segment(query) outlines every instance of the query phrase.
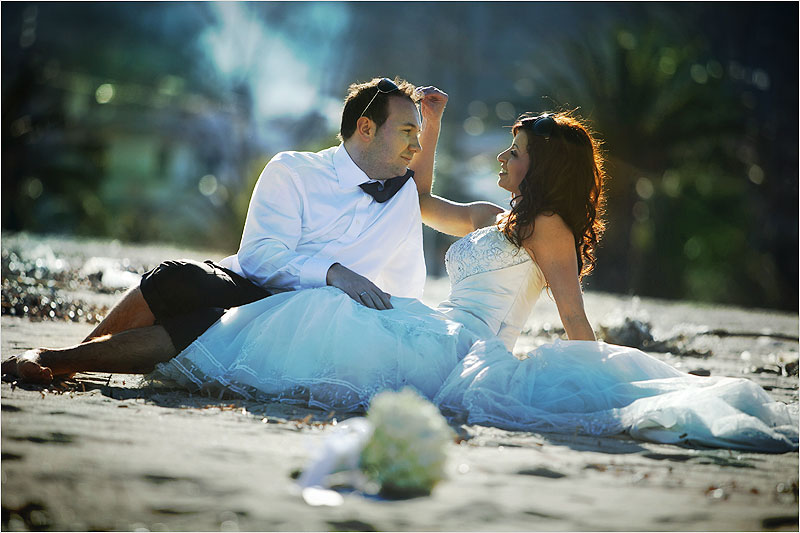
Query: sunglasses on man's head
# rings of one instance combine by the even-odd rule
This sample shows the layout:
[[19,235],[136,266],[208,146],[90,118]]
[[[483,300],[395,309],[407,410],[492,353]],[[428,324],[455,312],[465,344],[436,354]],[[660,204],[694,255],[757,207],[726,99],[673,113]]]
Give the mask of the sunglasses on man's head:
[[367,110],[379,93],[389,93],[399,89],[397,85],[391,80],[387,78],[382,78],[377,84],[377,90],[375,94],[359,116],[359,118],[363,117]]

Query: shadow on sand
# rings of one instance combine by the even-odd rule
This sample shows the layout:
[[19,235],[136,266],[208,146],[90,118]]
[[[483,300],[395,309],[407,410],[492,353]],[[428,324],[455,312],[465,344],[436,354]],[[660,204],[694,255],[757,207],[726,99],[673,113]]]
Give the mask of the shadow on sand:
[[[159,383],[148,383],[140,376],[128,376],[130,383],[113,374],[81,373],[67,379],[59,379],[46,386],[21,383],[11,376],[3,375],[2,379],[15,387],[47,394],[83,394],[97,391],[105,397],[120,401],[137,400],[168,409],[216,409],[261,418],[262,423],[285,424],[287,429],[299,430],[305,427],[321,427],[335,424],[352,417],[363,416],[364,412],[347,412],[329,411],[278,401],[247,400],[225,390],[215,395],[209,392],[191,393],[182,388]],[[738,468],[757,468],[750,457],[743,461],[729,451],[685,444],[670,445],[674,452],[656,452],[643,443],[625,435],[591,436],[574,433],[522,432],[487,426],[465,424],[457,419],[448,418],[450,425],[456,435],[456,443],[466,442],[471,446],[536,449],[546,445],[563,446],[575,451],[615,455],[640,454],[643,459],[678,463],[707,464]],[[547,477],[546,473],[527,473]]]

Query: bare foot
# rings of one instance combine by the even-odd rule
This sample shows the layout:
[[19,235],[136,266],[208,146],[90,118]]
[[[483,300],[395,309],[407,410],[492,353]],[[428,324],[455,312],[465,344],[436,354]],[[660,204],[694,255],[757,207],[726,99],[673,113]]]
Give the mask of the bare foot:
[[42,349],[31,349],[19,355],[14,356],[2,362],[1,370],[3,374],[8,374],[20,378],[23,382],[37,384],[50,384],[53,380],[53,373],[51,369],[39,364],[39,354]]

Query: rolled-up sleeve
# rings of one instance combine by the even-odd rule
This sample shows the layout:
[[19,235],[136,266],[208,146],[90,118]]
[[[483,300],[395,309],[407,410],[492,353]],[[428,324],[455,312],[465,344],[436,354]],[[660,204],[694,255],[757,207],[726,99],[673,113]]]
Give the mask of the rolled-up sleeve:
[[335,261],[302,255],[296,251],[302,233],[303,213],[306,202],[302,184],[292,169],[273,159],[264,169],[257,182],[250,202],[237,258],[243,272],[247,278],[263,287],[296,290],[324,286],[328,269]]

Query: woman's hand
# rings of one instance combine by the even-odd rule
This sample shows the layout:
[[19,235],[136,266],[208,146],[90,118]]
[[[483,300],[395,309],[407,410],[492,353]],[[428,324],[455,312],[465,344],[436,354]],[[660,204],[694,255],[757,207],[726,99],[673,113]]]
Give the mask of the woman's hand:
[[448,95],[436,87],[430,86],[418,87],[415,92],[421,96],[420,102],[420,110],[423,120],[423,131],[426,122],[440,123],[442,116],[448,100]]

